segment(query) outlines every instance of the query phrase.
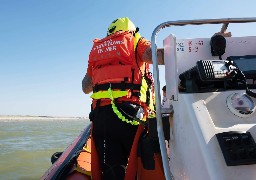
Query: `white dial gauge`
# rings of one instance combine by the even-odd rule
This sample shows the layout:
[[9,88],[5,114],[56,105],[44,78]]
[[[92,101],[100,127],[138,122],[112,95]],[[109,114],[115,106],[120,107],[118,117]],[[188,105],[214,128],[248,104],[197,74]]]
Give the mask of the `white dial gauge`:
[[227,99],[227,105],[230,111],[234,114],[239,117],[248,117],[255,112],[255,103],[251,97],[244,93],[233,93],[235,94],[231,94]]

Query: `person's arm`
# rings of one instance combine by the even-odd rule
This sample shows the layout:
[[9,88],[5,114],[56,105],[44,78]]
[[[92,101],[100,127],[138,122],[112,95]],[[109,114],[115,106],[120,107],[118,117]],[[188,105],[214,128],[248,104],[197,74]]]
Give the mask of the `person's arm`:
[[231,32],[226,32],[226,31],[228,27],[229,23],[224,23],[221,28],[220,32],[215,33],[214,35],[220,35],[224,37],[231,37],[232,36]]
[[[154,63],[152,61],[152,51],[151,46],[147,48],[142,56],[142,61],[146,62],[150,64]],[[158,49],[157,48],[157,53],[158,63],[159,65],[163,65],[164,63],[164,49],[162,48]]]
[[88,93],[92,92],[92,78],[86,74],[82,81],[82,89],[85,94],[90,94]]

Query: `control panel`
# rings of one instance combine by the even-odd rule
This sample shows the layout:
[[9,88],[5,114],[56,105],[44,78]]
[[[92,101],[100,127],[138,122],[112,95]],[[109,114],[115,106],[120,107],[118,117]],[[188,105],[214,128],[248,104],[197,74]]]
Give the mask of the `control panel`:
[[220,133],[216,134],[216,136],[223,154],[224,158],[226,162],[227,166],[246,165],[252,164],[256,164],[256,145],[254,140],[250,133],[251,132],[222,132],[224,133]]

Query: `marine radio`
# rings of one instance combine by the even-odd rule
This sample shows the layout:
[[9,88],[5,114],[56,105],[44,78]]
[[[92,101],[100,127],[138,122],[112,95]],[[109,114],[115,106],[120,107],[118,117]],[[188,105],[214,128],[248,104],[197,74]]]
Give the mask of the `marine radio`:
[[[201,60],[197,61],[195,66],[179,75],[180,81],[180,91],[183,91],[191,93],[203,92],[216,91],[220,91],[230,89],[245,89],[247,94],[252,97],[256,97],[256,93],[255,93],[248,89],[248,87],[256,88],[256,55],[248,55],[246,56],[231,56],[226,59],[228,60]],[[249,87],[246,80],[250,79],[252,83]]]
[[223,82],[224,82],[231,79],[229,65],[227,61],[219,60],[201,60],[197,61],[196,66],[195,66],[179,75],[180,81],[181,79],[180,86],[183,87],[186,91],[187,92],[199,92],[207,90],[216,86],[219,87],[219,84],[223,84]]
[[229,70],[227,66],[226,67],[226,62],[221,60],[199,60],[201,61],[197,61],[197,68],[199,75],[200,79],[203,81],[222,81],[227,78],[230,76],[228,76]]

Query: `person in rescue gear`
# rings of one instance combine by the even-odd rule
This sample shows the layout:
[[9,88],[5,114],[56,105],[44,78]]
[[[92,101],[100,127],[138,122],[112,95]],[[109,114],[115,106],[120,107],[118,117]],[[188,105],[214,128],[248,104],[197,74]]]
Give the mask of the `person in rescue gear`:
[[[162,120],[164,135],[166,141],[168,141],[168,145],[169,145],[170,135],[170,124],[169,119],[170,115],[169,113],[165,113],[163,114],[162,115]],[[163,86],[162,90],[163,92],[162,104],[161,105],[163,109],[166,108],[170,108],[170,102],[168,98],[166,96],[166,86]]]
[[[170,124],[169,119],[170,115],[169,113],[166,113],[162,114],[163,127],[165,140],[169,142],[170,138]],[[162,107],[163,109],[166,108],[170,108],[170,103],[168,98],[167,100],[166,93],[166,87],[165,85],[162,89],[163,93],[162,103]]]
[[[124,179],[127,165],[130,153],[133,143],[136,145],[135,138],[141,126],[154,111],[154,88],[152,75],[149,71],[149,64],[152,64],[152,53],[150,41],[140,36],[139,30],[128,17],[123,17],[115,20],[111,23],[107,31],[107,36],[102,39],[95,39],[89,57],[87,71],[85,76],[82,81],[82,88],[84,93],[88,94],[93,91],[92,98],[92,109],[89,117],[92,122],[92,139],[96,149],[102,174],[94,175],[93,170],[93,164],[97,162],[92,159],[92,179],[98,179],[96,178],[113,180],[118,179]],[[164,64],[164,54],[163,49],[157,49],[158,60],[158,64]],[[93,149],[92,151],[92,157],[93,159]]]

